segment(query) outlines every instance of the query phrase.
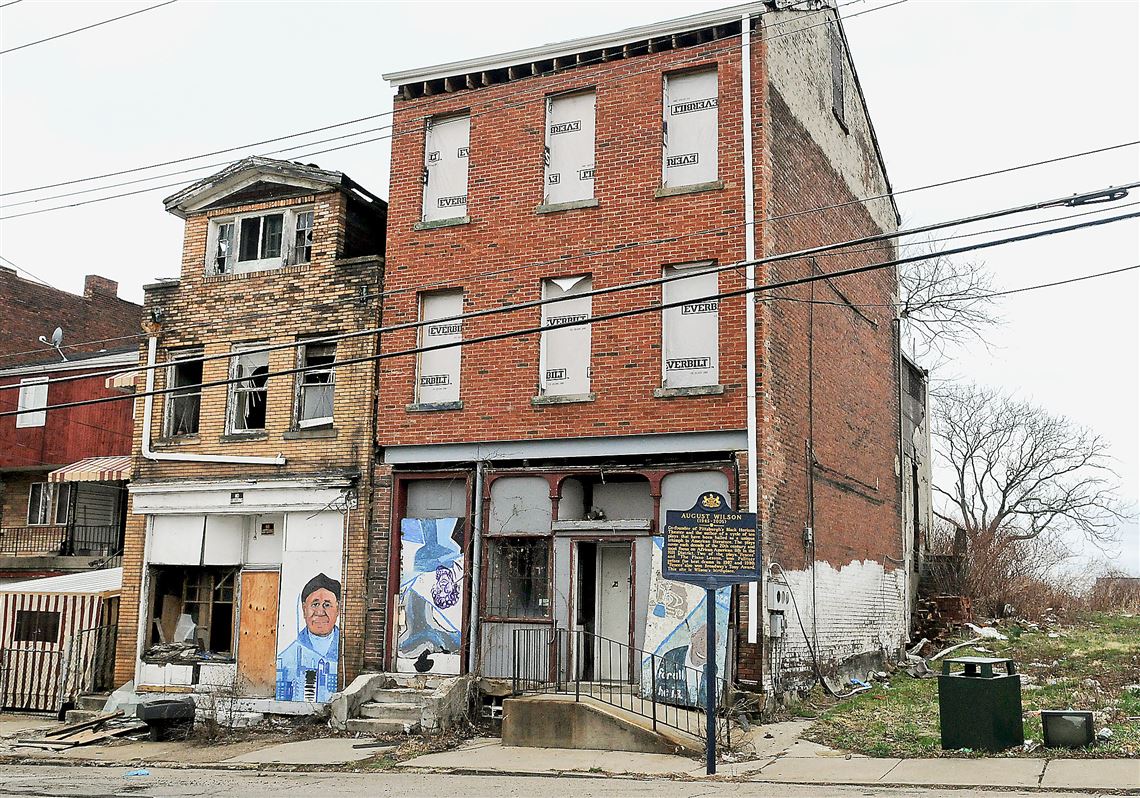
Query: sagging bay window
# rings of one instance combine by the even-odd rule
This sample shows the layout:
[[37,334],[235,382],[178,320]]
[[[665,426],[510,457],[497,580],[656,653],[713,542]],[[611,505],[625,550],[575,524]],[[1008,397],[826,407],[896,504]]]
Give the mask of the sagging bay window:
[[300,346],[298,356],[300,366],[306,370],[299,375],[297,382],[296,411],[296,426],[300,428],[325,426],[333,424],[334,392],[335,375],[333,365],[336,355],[336,343],[310,343]]
[[193,650],[232,657],[235,619],[234,607],[235,579],[238,569],[234,567],[154,566],[151,571],[152,586],[147,650],[143,659],[155,656],[160,650],[168,653],[173,649],[184,651]]
[[663,304],[682,302],[686,304],[662,310],[663,358],[663,388],[684,388],[714,386],[719,383],[719,301],[715,296],[718,292],[718,272],[708,270],[715,265],[711,261],[669,266],[663,268],[663,277],[676,277],[691,271],[693,275],[661,284]]
[[718,84],[716,67],[665,75],[664,81],[663,156],[663,188],[697,186],[718,181]]
[[264,343],[235,346],[231,357],[230,378],[238,381],[229,384],[228,411],[228,432],[232,434],[264,431],[266,423],[268,351],[242,351],[264,347]]
[[[416,403],[423,405],[459,402],[460,395],[461,346],[449,346],[444,348],[420,352],[418,358],[416,394]],[[422,321],[429,322],[420,327],[420,347],[433,347],[462,341],[462,321],[457,319],[445,320],[461,314],[463,309],[463,293],[460,289],[420,294],[420,315]]]
[[290,209],[211,220],[207,244],[207,273],[217,275],[265,270],[310,262],[312,255],[314,213],[310,208]]
[[201,401],[201,387],[203,372],[202,354],[202,350],[185,350],[171,354],[172,364],[168,369],[168,385],[174,391],[167,395],[166,403],[164,437],[172,437],[194,435],[198,433]]
[[531,619],[548,618],[551,614],[550,588],[551,538],[515,537],[489,537],[487,560],[489,570],[485,600],[485,614],[489,617],[505,619]]
[[[590,393],[591,324],[584,323],[545,331],[541,334],[540,355],[540,394],[544,396],[584,396]],[[580,295],[592,291],[592,276],[546,279],[542,285],[542,299],[547,300],[558,300],[542,306],[542,325],[571,324],[575,322],[588,322],[592,311],[592,297]]]

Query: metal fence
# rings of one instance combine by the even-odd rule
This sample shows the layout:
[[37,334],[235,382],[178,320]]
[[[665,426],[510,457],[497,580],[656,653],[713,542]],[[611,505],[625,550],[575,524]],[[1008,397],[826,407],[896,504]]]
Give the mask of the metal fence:
[[[585,631],[545,627],[514,629],[512,643],[512,694],[541,693],[573,694],[576,700],[593,699],[649,719],[654,730],[663,725],[700,737],[706,734],[705,705],[707,678],[703,669],[687,665],[668,654],[663,656]],[[726,717],[730,694],[727,681],[718,676],[714,683],[718,716]],[[717,731],[727,745],[730,723],[718,723]]]
[[61,701],[70,701],[84,694],[109,692],[114,689],[114,666],[117,625],[105,625],[82,630],[73,635],[67,649],[67,657],[63,676]]
[[13,710],[55,712],[60,708],[60,669],[62,657],[62,651],[30,647],[13,647],[0,650],[0,709]]
[[0,555],[110,555],[122,548],[123,529],[119,526],[53,525],[29,526],[0,528]]

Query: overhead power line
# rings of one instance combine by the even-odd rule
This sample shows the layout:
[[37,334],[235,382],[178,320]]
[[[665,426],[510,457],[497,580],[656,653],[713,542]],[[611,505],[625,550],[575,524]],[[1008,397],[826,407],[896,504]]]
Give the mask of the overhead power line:
[[[184,185],[184,180],[179,182],[144,188],[62,205],[32,210],[0,217],[0,221],[13,219],[128,197],[150,192],[180,187]],[[292,159],[301,160],[337,151],[419,132],[419,128],[409,128],[408,130],[390,133],[342,145],[289,156]],[[536,86],[531,89],[524,88],[520,93],[531,93],[535,95],[529,99],[517,100],[507,103],[504,108],[518,108],[530,102],[545,101],[546,93],[542,86]],[[6,208],[73,196],[107,189],[115,186],[104,186],[99,188],[61,194],[35,200],[0,206],[0,210]],[[163,175],[124,182],[116,185],[126,185],[174,175],[219,167],[227,164],[218,164],[209,166],[197,167]],[[734,43],[728,46],[711,50],[703,49],[691,55],[690,58],[702,59],[714,54],[735,50],[738,46]],[[768,41],[803,32],[830,23],[830,19],[821,23],[817,23],[767,37]],[[894,2],[872,8],[846,16],[845,20],[904,3],[909,0],[896,0]],[[33,189],[24,189],[18,192],[7,192],[10,195],[60,186],[91,179],[100,179],[92,177],[74,181],[66,181]],[[484,111],[471,110],[470,116],[475,117],[501,110],[492,102],[486,102]],[[824,8],[801,17],[777,23],[771,27],[802,21],[808,16],[830,12],[831,8]],[[622,75],[623,80],[637,75],[660,71],[656,68],[633,71]],[[295,149],[302,149],[323,142],[311,142],[306,144],[293,146],[278,150],[275,154]],[[711,40],[706,45],[726,40],[734,42],[739,38],[739,34],[733,34]],[[370,131],[364,130],[325,140],[331,141],[363,134]],[[140,167],[136,169],[107,173],[104,177],[142,170],[150,167]],[[602,61],[602,57],[598,56],[593,59],[586,59],[576,66],[582,66]],[[558,70],[552,69],[531,78],[561,74]],[[409,120],[409,124],[421,122],[431,117],[431,114]],[[191,160],[204,155],[167,162],[168,164]],[[367,118],[375,118],[390,115],[394,112],[384,112]],[[266,141],[284,140],[295,136],[284,136]],[[246,147],[236,147],[214,153],[238,150]],[[865,0],[851,0],[841,5],[848,5]],[[380,126],[373,130],[383,130],[392,126]],[[322,129],[328,129],[339,125],[330,125]]]
[[[598,323],[705,301],[719,300],[785,288],[819,280],[857,275],[926,259],[929,255],[923,254],[767,284],[666,303],[654,303],[647,306],[592,316],[587,321],[550,324],[472,338],[459,341],[339,360],[329,364],[333,368],[527,335],[567,327]],[[418,321],[369,330],[253,348],[243,353],[265,352],[315,343],[390,332],[432,324],[509,313],[562,300],[558,298],[506,305],[444,318]],[[777,261],[803,258],[822,250],[859,243],[859,241],[836,244],[700,270],[694,269],[680,275],[636,282],[582,293],[580,297],[630,290],[714,272]],[[1051,236],[1140,217],[1139,211],[1105,219],[1099,219],[946,250],[942,254],[951,255]],[[131,397],[105,397],[55,405],[40,409],[54,409],[115,401]],[[192,386],[184,385],[133,394],[134,398],[183,391]],[[198,383],[199,388],[214,387],[248,381],[248,377]],[[259,375],[265,378],[297,374],[310,370],[303,366]],[[176,361],[180,363],[230,358],[231,352]],[[146,370],[168,367],[172,361],[141,367]],[[1015,213],[1020,209],[1008,209],[994,214]],[[0,412],[0,417],[16,414],[20,411]],[[75,377],[54,379],[68,382]],[[954,222],[940,223],[950,227]]]
[[116,17],[68,31],[0,51],[0,55],[3,55],[68,36],[105,25],[163,7],[174,3],[179,0],[166,0],[161,3]]

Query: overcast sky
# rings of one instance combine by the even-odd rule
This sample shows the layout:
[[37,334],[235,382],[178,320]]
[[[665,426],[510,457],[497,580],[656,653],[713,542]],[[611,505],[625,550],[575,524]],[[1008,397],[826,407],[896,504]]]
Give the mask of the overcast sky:
[[[727,5],[713,2],[547,2],[505,3],[253,2],[184,0],[121,21],[0,56],[0,191],[9,192],[190,156],[388,111],[392,93],[380,73],[575,38]],[[1140,5],[1135,2],[909,2],[850,18],[846,30],[893,184],[901,189],[1140,138]],[[1136,505],[1139,493],[1140,275],[1132,273],[1009,297],[1000,306],[1007,323],[992,335],[993,345],[957,353],[947,369],[960,377],[1007,389],[1092,428],[1110,440],[1126,499]],[[51,196],[196,167],[209,167],[289,145],[282,158],[383,135],[384,129],[321,145],[295,145],[386,125],[382,118],[306,137],[110,179],[0,198],[2,216],[169,184],[168,188],[0,222],[0,255],[59,288],[81,293],[84,274],[95,273],[119,280],[121,295],[138,302],[144,282],[178,273],[182,223],[162,210],[160,199],[213,169],[57,199]],[[1140,148],[1131,148],[898,198],[905,224],[921,224],[1140,179]],[[995,250],[983,255],[1001,287],[1012,288],[1140,263],[1140,225],[1133,221]],[[0,50],[154,5],[157,0],[130,3],[23,0],[0,10]],[[381,140],[307,159],[347,174],[382,197],[388,195],[389,141]],[[1140,527],[1127,524],[1117,564],[1140,575]],[[890,2],[867,0],[842,7],[849,16]]]

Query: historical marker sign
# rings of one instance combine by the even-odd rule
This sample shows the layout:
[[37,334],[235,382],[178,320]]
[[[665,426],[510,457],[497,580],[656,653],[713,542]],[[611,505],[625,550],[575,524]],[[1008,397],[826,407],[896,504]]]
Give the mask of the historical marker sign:
[[706,492],[699,497],[691,510],[667,510],[661,574],[666,578],[711,588],[759,580],[761,557],[755,514],[731,510],[725,497],[715,492]]

